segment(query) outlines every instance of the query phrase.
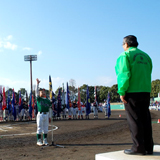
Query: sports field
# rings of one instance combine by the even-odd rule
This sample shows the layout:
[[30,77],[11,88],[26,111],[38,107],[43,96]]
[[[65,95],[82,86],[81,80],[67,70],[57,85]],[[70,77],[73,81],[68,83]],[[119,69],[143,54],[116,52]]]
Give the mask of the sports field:
[[[113,111],[110,119],[104,119],[104,113],[99,113],[99,119],[94,121],[92,113],[89,120],[61,120],[53,122],[54,126],[53,136],[54,138],[54,143],[64,146],[66,148],[61,148],[53,146],[42,147],[36,146],[36,124],[34,121],[26,122],[16,122],[0,123],[0,159],[5,160],[42,160],[94,160],[95,154],[126,149],[131,147],[132,143],[129,130],[128,125],[126,120],[125,111]],[[160,112],[152,110],[151,112],[152,118],[154,144],[160,144],[160,137],[159,133],[160,129],[160,124],[156,122],[160,117]],[[51,130],[48,136],[48,140],[51,145]],[[48,128],[51,129],[51,126]]]

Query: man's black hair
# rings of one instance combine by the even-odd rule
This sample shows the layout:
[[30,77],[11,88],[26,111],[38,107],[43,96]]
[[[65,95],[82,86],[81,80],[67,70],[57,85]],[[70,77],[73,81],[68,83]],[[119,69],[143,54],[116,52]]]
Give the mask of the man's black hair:
[[123,43],[127,43],[129,47],[137,47],[138,45],[137,38],[133,35],[129,35],[125,37],[124,36]]

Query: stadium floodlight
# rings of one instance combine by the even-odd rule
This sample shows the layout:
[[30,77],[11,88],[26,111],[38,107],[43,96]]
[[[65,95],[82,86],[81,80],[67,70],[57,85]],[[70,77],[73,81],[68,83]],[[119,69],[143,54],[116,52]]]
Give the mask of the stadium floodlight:
[[37,55],[25,55],[24,57],[24,61],[30,61],[30,80],[31,90],[32,92],[32,61],[37,61]]

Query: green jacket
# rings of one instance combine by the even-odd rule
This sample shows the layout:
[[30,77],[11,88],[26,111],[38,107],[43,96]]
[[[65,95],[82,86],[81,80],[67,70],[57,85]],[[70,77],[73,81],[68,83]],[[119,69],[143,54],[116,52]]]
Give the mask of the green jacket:
[[152,61],[150,57],[144,52],[135,47],[130,47],[128,50],[121,53],[117,60],[115,68],[116,74],[117,75],[118,91],[119,95],[125,95],[125,93],[142,92],[151,92],[151,81],[152,65]]

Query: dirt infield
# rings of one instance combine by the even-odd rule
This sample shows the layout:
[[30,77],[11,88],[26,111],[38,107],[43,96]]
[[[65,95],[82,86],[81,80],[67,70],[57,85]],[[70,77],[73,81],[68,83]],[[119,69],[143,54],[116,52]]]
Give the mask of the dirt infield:
[[[92,113],[90,116],[90,120],[64,120],[54,121],[53,124],[59,128],[54,131],[54,143],[64,146],[66,148],[61,148],[53,146],[41,147],[36,146],[36,123],[32,121],[33,122],[16,122],[0,123],[0,160],[37,160],[71,160],[95,160],[95,154],[126,149],[131,147],[132,143],[129,130],[128,125],[126,120],[125,111],[113,111],[110,119],[104,119],[104,113],[99,113],[99,119],[94,121]],[[159,118],[160,120],[160,111],[151,111],[152,118],[153,136],[155,144],[160,144],[160,137],[159,133],[160,129],[160,124],[156,123]],[[48,137],[48,141],[51,145],[51,132],[49,132]],[[48,128],[51,129],[51,126]],[[121,117],[118,116],[121,115]]]

